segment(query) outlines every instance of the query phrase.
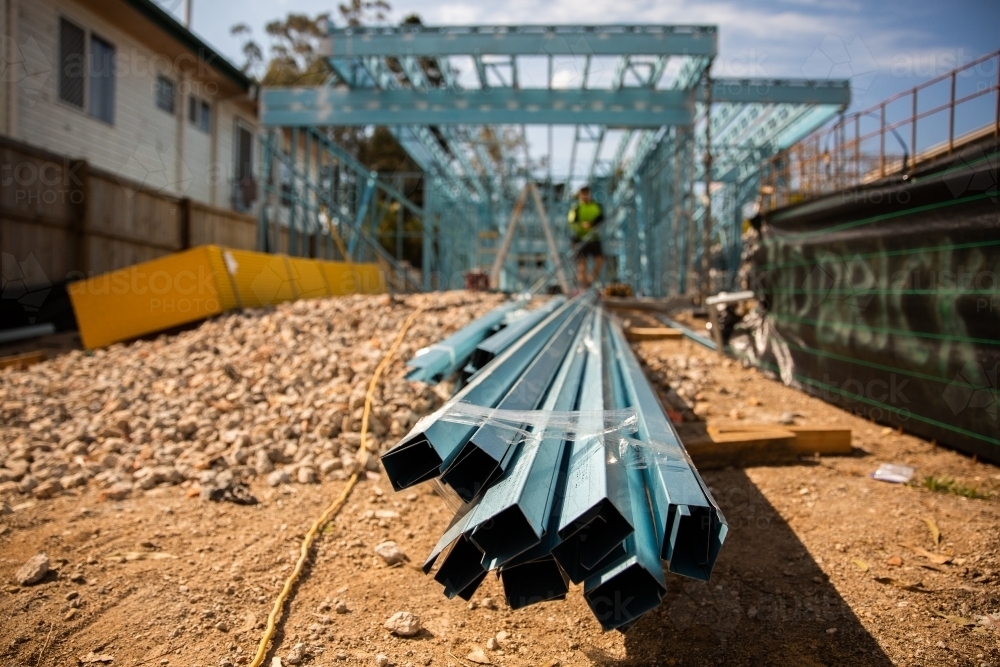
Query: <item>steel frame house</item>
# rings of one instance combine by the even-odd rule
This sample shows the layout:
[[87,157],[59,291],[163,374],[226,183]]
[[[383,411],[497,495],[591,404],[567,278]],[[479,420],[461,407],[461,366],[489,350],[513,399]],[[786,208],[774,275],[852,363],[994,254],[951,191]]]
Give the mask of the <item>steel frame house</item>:
[[[842,112],[850,102],[849,81],[715,79],[709,73],[718,48],[715,26],[620,25],[616,26],[506,26],[428,27],[419,26],[330,28],[320,50],[334,72],[324,87],[267,89],[262,92],[262,122],[282,134],[322,134],[322,127],[386,125],[424,172],[422,288],[461,287],[465,272],[490,266],[519,190],[531,179],[542,189],[549,216],[562,226],[572,193],[582,183],[590,181],[610,216],[602,235],[616,276],[642,294],[661,295],[731,287],[736,279],[745,206],[757,196],[759,163]],[[536,220],[529,215],[501,276],[501,289],[520,289],[555,273]],[[568,166],[561,175],[553,172],[553,127],[573,127]],[[347,233],[362,236],[367,198],[355,195],[344,226]],[[535,161],[529,153],[528,127],[547,130],[547,153]],[[381,190],[394,197],[373,173],[361,192]],[[563,257],[569,254],[568,236],[562,233]]]

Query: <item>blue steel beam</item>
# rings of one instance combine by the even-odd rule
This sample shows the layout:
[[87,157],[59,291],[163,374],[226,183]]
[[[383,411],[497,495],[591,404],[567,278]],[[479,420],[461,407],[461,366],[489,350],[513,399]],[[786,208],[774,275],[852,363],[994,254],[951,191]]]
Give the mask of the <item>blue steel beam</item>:
[[[612,76],[611,87],[612,90],[617,90],[622,88],[624,84],[624,79],[628,66],[630,55],[624,55],[619,57],[616,63],[616,68]],[[602,126],[599,131],[595,145],[595,149],[588,172],[587,181],[592,182],[596,173],[600,158],[601,151],[606,134],[607,128]]]
[[[468,162],[464,153],[454,147],[443,131],[442,136],[448,148],[443,150],[427,127],[413,126],[413,133],[425,148],[434,158],[442,169],[451,162],[447,155],[454,155],[482,200],[488,199],[488,195],[475,171]],[[384,59],[373,57],[361,58],[365,70],[382,91],[401,89],[401,83],[397,74],[390,69]],[[402,62],[406,74],[413,86],[417,88],[426,88],[426,74],[414,58],[403,58]]]
[[[668,56],[661,56],[653,63],[630,63],[630,69],[639,81],[641,87],[650,88],[655,88],[665,70],[668,60]],[[633,131],[626,131],[620,141],[610,173],[615,175],[621,167],[625,156],[625,152],[633,136]],[[649,67],[649,71],[644,75],[635,69],[636,65],[645,65]],[[655,130],[646,130],[640,141],[646,138]],[[641,161],[644,156],[639,157],[638,150],[639,144],[637,144],[636,159]]]
[[[470,523],[470,538],[484,551],[484,564],[493,570],[539,544],[548,520],[565,444],[563,437],[543,437],[544,426],[540,424],[535,427],[537,431],[515,446],[507,472],[488,488]],[[578,326],[583,318],[582,313],[577,320],[575,331],[548,394],[539,409],[543,411],[568,411],[575,408],[585,356],[582,352],[583,342],[580,334],[586,327]]]
[[[441,476],[441,480],[454,489],[464,501],[470,501],[485,490],[509,466],[512,446],[524,425],[512,432],[509,424],[483,424],[473,435]],[[497,406],[497,410],[536,410],[542,401],[566,354],[569,350],[589,305],[584,302],[562,325]],[[485,542],[476,541],[488,554],[492,553],[488,544],[498,548],[496,540],[487,537]]]
[[522,305],[521,301],[510,301],[492,310],[440,342],[418,351],[412,359],[407,362],[407,367],[412,368],[406,375],[407,380],[436,384],[453,373],[465,363],[483,341],[488,338],[510,313]]
[[[566,479],[566,496],[561,508],[558,532],[562,542],[551,550],[553,555],[573,582],[578,583],[603,569],[602,565],[609,559],[616,559],[620,553],[621,542],[633,532],[631,505],[624,469],[609,455],[602,438],[585,438],[573,442]],[[594,308],[590,332],[594,352],[588,356],[583,378],[579,408],[582,413],[592,415],[608,408],[610,401],[605,388],[605,365],[612,360],[606,355],[607,343],[604,333],[602,308]],[[595,418],[580,419],[583,426],[593,429]]]
[[523,335],[565,302],[565,297],[559,296],[552,298],[535,309],[522,314],[507,325],[497,333],[487,338],[477,345],[470,358],[469,364],[464,370],[471,375],[482,369],[491,361],[517,341]]
[[[438,176],[455,195],[463,191],[464,187],[461,181],[455,178],[449,154],[440,146],[437,140],[425,125],[405,125],[393,125],[390,130],[407,152],[424,171]],[[392,87],[398,84],[398,79],[395,73],[390,70],[384,60],[375,58],[348,60],[330,59],[329,64],[339,78],[354,88]]]
[[[635,176],[643,165],[647,158],[662,140],[664,133],[656,130],[645,130],[640,140],[637,144],[635,153],[622,178],[617,184],[612,197],[612,205],[615,210],[623,210],[620,204],[634,196],[633,184]],[[670,87],[674,90],[689,90],[704,76],[711,64],[711,58],[707,57],[689,58],[685,63]],[[653,86],[658,81],[667,62],[663,60],[657,64],[659,72],[654,70]],[[619,148],[624,156],[624,145]]]
[[626,88],[618,90],[563,90],[495,88],[488,90],[451,91],[446,89],[417,90],[348,90],[324,88],[274,88],[261,91],[261,119],[265,126],[302,126],[492,124],[595,124],[625,127],[659,127],[663,125],[685,125],[693,123],[693,108],[691,96],[687,91]]
[[459,56],[476,54],[520,56],[553,55],[618,55],[624,53],[651,55],[693,55],[714,56],[717,52],[717,28],[712,26],[634,25],[610,25],[606,26],[467,26],[430,27],[420,26],[332,28],[320,44],[319,52],[326,57],[398,56]]
[[[469,162],[467,157],[457,145],[458,143],[448,127],[440,127],[440,132],[448,144],[450,153],[456,158],[473,183],[483,200],[489,199],[486,189],[480,181],[479,175]],[[429,90],[431,85],[421,64],[416,58],[408,56],[400,59],[407,78],[415,90]],[[397,79],[393,79],[392,83],[382,88],[398,89],[400,85]],[[489,167],[484,164],[483,169],[484,174]]]
[[[711,97],[713,103],[748,103],[783,104],[840,105],[847,107],[851,103],[850,80],[816,80],[794,79],[771,80],[765,79],[713,79]],[[703,90],[698,92],[698,101],[703,101]]]
[[[430,423],[421,422],[394,447],[381,456],[381,462],[395,490],[401,490],[437,476],[452,463],[455,456],[477,429],[473,426],[436,420]],[[461,401],[485,407],[495,407],[502,399],[569,314],[580,301],[569,301],[550,315],[494,361],[499,372],[477,376],[442,407],[446,409]]]
[[[584,597],[604,630],[617,628],[625,630],[642,615],[657,607],[667,589],[659,554],[657,536],[643,475],[643,453],[630,446],[622,455],[631,504],[634,532],[624,542],[625,555],[611,565],[587,579],[584,586]],[[614,337],[607,353],[610,358],[607,381],[611,388],[612,402],[615,407],[622,408],[629,406],[621,357],[620,343]],[[629,599],[629,604],[618,604],[617,601]]]
[[669,571],[688,577],[707,581],[729,529],[721,510],[688,456],[634,354],[628,346],[617,323],[612,323],[611,332],[617,343],[618,358],[629,403],[638,410],[638,437],[651,448],[646,452],[643,471],[653,508],[653,521],[661,558],[669,562]]

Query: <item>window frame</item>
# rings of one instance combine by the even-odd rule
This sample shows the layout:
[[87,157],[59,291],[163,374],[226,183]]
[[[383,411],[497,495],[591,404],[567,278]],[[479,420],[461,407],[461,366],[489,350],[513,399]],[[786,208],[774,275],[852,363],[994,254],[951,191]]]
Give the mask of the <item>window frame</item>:
[[[254,169],[256,158],[256,146],[255,142],[256,134],[251,125],[239,117],[235,117],[233,125],[233,145],[232,154],[234,162],[233,167],[232,187],[233,197],[233,208],[241,212],[246,212],[252,209],[253,204],[245,205],[242,199],[243,191],[243,180],[241,176],[241,171],[252,180],[255,176]],[[248,155],[243,157],[241,148],[243,132],[249,137]],[[247,169],[242,169],[245,164]]]
[[198,95],[190,94],[188,96],[187,120],[190,125],[201,132],[211,136],[212,132],[212,104],[206,99]]
[[[177,89],[176,82],[171,78],[165,74],[157,73],[154,85],[154,104],[157,109],[172,116],[176,115],[177,107]],[[169,85],[169,109],[162,105],[160,101],[166,100],[165,96],[161,97],[164,83]]]
[[[57,61],[58,65],[57,88],[57,101],[80,111],[86,112],[87,106],[87,72],[89,59],[88,46],[88,30],[77,22],[60,14],[58,20]],[[78,105],[75,101],[64,97],[64,84],[69,83],[65,78],[66,60],[74,56],[79,56],[80,60],[76,65],[81,70],[79,74],[80,84],[80,101]],[[67,54],[63,52],[64,41],[63,36],[64,25],[78,30],[82,36],[79,53]]]
[[199,120],[198,129],[207,134],[211,134],[212,111],[210,103],[206,99],[199,98]]
[[[109,125],[114,126],[117,97],[117,75],[116,60],[117,48],[113,43],[92,31],[88,31],[89,36],[88,45],[88,62],[90,69],[87,74],[87,113],[92,117]],[[109,66],[109,73],[105,73],[102,66],[100,75],[95,75],[95,63],[92,61],[97,52],[95,45],[101,46],[104,54],[109,56],[106,62],[101,64]],[[94,105],[101,104],[95,98],[95,86],[101,86],[102,92],[104,84],[108,86],[108,100],[104,100],[107,104],[107,110],[102,107],[96,110]],[[106,112],[108,117],[101,115]]]
[[[57,68],[56,89],[56,103],[83,114],[92,119],[115,128],[118,80],[117,63],[117,45],[94,31],[85,22],[60,12],[57,16],[58,24],[58,37],[55,44]],[[81,31],[83,37],[82,60],[79,65],[83,70],[81,74],[82,101],[80,105],[63,97],[63,78],[64,73],[62,29],[64,23]],[[108,64],[110,68],[110,74],[107,78],[110,88],[108,114],[107,118],[92,111],[94,78],[92,58],[94,41],[101,43],[109,53]]]

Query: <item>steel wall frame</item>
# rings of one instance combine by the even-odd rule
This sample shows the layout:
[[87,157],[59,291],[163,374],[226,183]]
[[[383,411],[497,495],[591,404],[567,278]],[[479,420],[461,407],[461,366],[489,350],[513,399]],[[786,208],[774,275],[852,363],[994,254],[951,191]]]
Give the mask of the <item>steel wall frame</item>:
[[[740,213],[753,195],[758,163],[849,104],[850,90],[848,81],[752,79],[711,79],[709,72],[718,47],[715,26],[496,26],[428,27],[418,26],[329,28],[320,50],[335,74],[325,87],[263,90],[261,101],[263,125],[286,128],[386,124],[425,173],[422,285],[424,289],[461,287],[465,273],[482,265],[489,241],[502,231],[517,193],[528,179],[543,186],[549,217],[559,224],[573,188],[578,143],[591,143],[595,148],[586,177],[604,197],[610,220],[602,236],[622,278],[641,294],[662,295],[733,286],[736,273],[730,270],[741,252]],[[553,177],[550,156],[546,174],[516,155],[521,147],[528,158],[524,124],[549,126],[550,145],[553,125],[574,125],[569,174],[565,179]],[[538,274],[523,270],[538,254],[538,222],[529,214],[501,282],[508,290],[529,287]],[[567,88],[553,85],[555,56],[583,59],[581,85]],[[523,69],[532,56],[548,64],[547,82],[540,87],[525,87]],[[609,88],[591,82],[592,58],[617,57]],[[702,258],[709,251],[725,269],[713,283],[701,281]],[[475,81],[462,83],[451,58],[466,57],[474,64]],[[624,129],[610,161],[601,157],[608,128]],[[511,142],[506,127],[518,127],[521,138]],[[709,216],[707,234],[693,231]],[[305,213],[317,206],[312,199],[302,206]],[[538,270],[551,273],[555,268],[546,263]]]

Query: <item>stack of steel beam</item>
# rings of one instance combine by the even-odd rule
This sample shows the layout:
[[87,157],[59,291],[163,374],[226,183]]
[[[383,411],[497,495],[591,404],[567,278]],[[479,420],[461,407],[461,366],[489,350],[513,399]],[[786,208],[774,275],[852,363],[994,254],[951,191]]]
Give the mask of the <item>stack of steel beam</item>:
[[463,371],[467,377],[471,377],[493,359],[509,347],[518,339],[545,317],[565,302],[565,298],[557,295],[533,311],[517,311],[517,318],[512,320],[513,312],[506,317],[506,326],[497,333],[487,338],[476,347]]
[[591,291],[573,299],[552,305],[502,347],[438,412],[424,419],[381,459],[396,491],[438,477],[465,501],[423,566],[442,585],[447,596],[469,599],[491,570],[500,577],[508,604],[513,608],[565,597],[571,583],[582,584],[585,600],[605,630],[627,631],[641,615],[659,606],[667,587],[664,571],[707,581],[728,529],[722,513],[688,457],[616,321],[606,314]]
[[451,375],[463,366],[481,343],[503,325],[506,317],[523,305],[523,301],[510,301],[489,312],[440,342],[419,351],[407,364],[412,370],[408,372],[407,379],[413,381],[421,381],[434,384]]

